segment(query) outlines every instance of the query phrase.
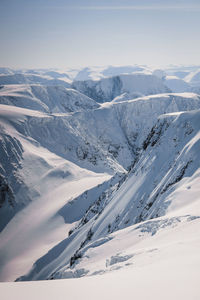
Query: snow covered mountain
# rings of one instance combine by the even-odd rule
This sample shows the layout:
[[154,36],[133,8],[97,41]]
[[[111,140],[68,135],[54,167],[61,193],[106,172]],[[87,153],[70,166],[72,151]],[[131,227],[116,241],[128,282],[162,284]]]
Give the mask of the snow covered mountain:
[[191,87],[187,82],[182,79],[181,79],[176,76],[166,76],[164,80],[165,84],[171,91],[176,93],[187,92],[191,91]]
[[70,87],[70,83],[56,78],[55,79],[49,76],[32,74],[17,73],[15,74],[3,74],[5,75],[0,74],[0,85],[17,84],[33,84],[52,85],[60,85],[66,87]]
[[68,87],[72,84],[73,81],[97,81],[102,79],[124,75],[136,75],[137,73],[145,75],[152,75],[157,77],[162,80],[164,85],[169,88],[172,92],[187,92],[191,91],[199,93],[199,79],[198,81],[199,66],[177,66],[161,69],[156,69],[141,65],[128,66],[105,66],[99,67],[99,66],[76,69],[65,69],[61,70],[57,69],[18,69],[16,70],[8,68],[0,68],[0,84],[31,84],[54,85],[58,85]]
[[102,76],[102,78],[98,80],[85,80],[81,79],[80,81],[73,80],[72,87],[78,90],[82,93],[92,98],[98,102],[103,102],[115,100],[120,102],[120,98],[123,100],[128,100],[146,95],[150,95],[169,92],[179,93],[186,92],[194,92],[199,94],[200,84],[198,80],[198,70],[194,72],[189,73],[189,76],[186,72],[184,79],[174,75],[167,75],[167,73],[161,70],[157,70],[151,71],[144,70],[140,72],[135,72],[131,74],[123,74],[115,76],[108,77]]
[[[129,75],[125,74],[96,81],[73,82],[77,89],[37,84],[18,84],[1,86],[0,93],[0,238],[0,281],[16,281],[76,278],[78,284],[88,286],[90,280],[99,284],[109,278],[115,285],[121,281],[119,278],[127,278],[127,289],[129,294],[131,285],[128,277],[133,278],[141,288],[141,278],[152,283],[154,277],[162,287],[163,281],[158,275],[163,270],[167,283],[176,280],[177,286],[182,285],[182,280],[189,280],[192,275],[196,276],[200,267],[198,250],[200,245],[199,233],[200,217],[200,162],[199,158],[200,140],[200,95],[191,92],[171,93],[165,82],[172,80],[179,81],[174,88],[190,88],[174,75],[164,75],[159,71],[153,75],[136,73]],[[194,295],[197,285],[195,280],[188,284],[190,293]],[[81,86],[81,92],[90,93],[90,98],[78,91]],[[68,294],[74,294],[67,282]],[[167,268],[173,269],[172,273],[167,273]],[[117,289],[111,288],[113,295]],[[135,292],[139,296],[139,288]],[[188,269],[187,275],[183,269]],[[101,277],[95,275],[105,274]],[[86,92],[82,88],[88,88]]]
[[161,79],[153,75],[149,74],[140,73],[130,74],[123,74],[123,75],[106,78],[96,81],[89,80],[87,81],[73,81],[72,87],[78,90],[82,93],[92,98],[98,102],[102,102],[111,101],[116,97],[124,93],[139,93],[142,95],[149,95],[170,92],[170,91],[164,84]]
[[191,90],[196,93],[200,94],[200,69],[198,69],[194,71],[189,73],[185,78],[185,81],[192,87]]
[[75,76],[73,76],[73,80],[76,81],[94,80],[98,80],[102,78],[111,77],[123,74],[130,74],[138,72],[142,72],[142,71],[146,72],[147,71],[147,67],[134,65],[136,66],[117,66],[97,67],[87,67],[80,70],[79,70]]
[[0,93],[0,104],[4,104],[41,111],[41,112],[56,113],[56,112],[61,113],[79,111],[87,109],[94,109],[100,106],[93,100],[75,90],[67,88],[60,86],[49,86],[41,85],[17,84],[15,85],[9,85],[1,86]]
[[[129,173],[123,176],[120,181],[106,190],[89,208],[81,220],[70,233],[69,237],[64,240],[36,262],[28,275],[20,278],[20,280],[34,280],[50,278],[61,278],[78,277],[106,272],[112,269],[112,265],[120,263],[121,267],[134,256],[134,252],[127,255],[120,252],[127,252],[127,244],[115,249],[113,240],[113,247],[111,240],[117,239],[121,232],[113,234],[112,233],[135,224],[141,224],[128,230],[139,230],[136,235],[137,239],[140,232],[146,232],[152,235],[166,227],[168,228],[175,227],[180,223],[191,222],[199,218],[199,188],[198,182],[200,167],[198,158],[200,142],[199,129],[199,111],[184,113],[174,113],[161,116],[152,128],[148,135],[143,141],[142,146]],[[131,235],[125,242],[131,245]],[[188,201],[192,202],[188,209]],[[67,221],[67,208],[65,211]],[[102,250],[105,255],[100,255]]]
[[[123,173],[126,174],[131,165],[136,162],[141,151],[145,150],[151,135],[156,131],[157,139],[166,126],[165,124],[154,128],[158,117],[163,114],[185,110],[200,109],[200,97],[194,94],[166,94],[145,97],[120,103],[105,103],[99,108],[67,114],[49,114],[1,104],[1,113],[2,143],[1,151],[3,159],[2,168],[2,178],[6,191],[2,201],[1,218],[3,228],[12,217],[12,220],[1,234],[6,240],[1,249],[3,253],[12,247],[13,239],[7,241],[7,237],[14,231],[16,222],[24,223],[26,219],[26,210],[28,211],[27,216],[32,215],[35,205],[41,206],[45,198],[50,200],[46,200],[45,207],[50,205],[51,197],[47,195],[52,188],[57,190],[57,184],[63,193],[56,191],[62,201],[50,209],[51,215],[47,219],[54,216],[57,223],[61,215],[68,224],[68,231],[77,226],[79,231],[79,222],[85,223],[85,213],[89,209],[87,213],[93,217],[93,210],[99,213],[97,208],[89,210],[90,206],[97,205],[98,197],[102,198],[101,208],[110,200],[106,199],[116,190],[119,183],[124,181]],[[111,178],[116,173],[110,184],[117,185],[110,190],[107,184],[88,193],[88,197],[84,193],[86,189],[72,191],[71,197],[67,187],[75,178],[79,177],[78,173],[91,172],[98,172],[89,176],[100,177],[100,183]],[[45,225],[42,218],[42,225],[34,223],[25,230],[23,243],[28,236],[35,235],[36,225],[38,232],[48,232],[52,235],[53,230],[49,231],[49,226]],[[16,251],[11,251],[8,261],[4,259],[5,269],[2,273],[3,278],[8,272],[8,278],[15,273],[9,274],[8,270],[9,262],[13,259],[21,261],[21,256],[16,259]],[[43,241],[39,246],[35,240],[36,246],[32,245],[31,252],[35,252],[45,248]],[[76,209],[84,198],[86,200],[81,213],[76,217]],[[29,249],[22,255],[31,257]],[[136,222],[133,217],[130,225]],[[81,232],[81,241],[85,237]],[[65,200],[65,192],[69,199]],[[82,167],[85,171],[77,170]],[[18,213],[23,207],[27,208]],[[42,241],[43,236],[38,233]],[[16,278],[21,274],[16,273]],[[90,175],[82,175],[83,178]],[[100,193],[105,193],[105,197]],[[142,135],[138,134],[142,131]]]

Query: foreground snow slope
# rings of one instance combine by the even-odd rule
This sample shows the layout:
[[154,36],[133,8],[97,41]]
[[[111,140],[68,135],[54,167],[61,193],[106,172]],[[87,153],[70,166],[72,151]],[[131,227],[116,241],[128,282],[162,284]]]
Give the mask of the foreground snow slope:
[[[67,298],[77,300],[84,299],[117,299],[121,300],[123,298],[132,300],[134,298],[143,300],[150,299],[160,300],[177,299],[188,300],[186,299],[198,300],[200,291],[199,286],[199,270],[200,266],[199,253],[200,242],[199,235],[199,219],[190,219],[186,217],[162,227],[158,225],[161,228],[152,232],[153,226],[150,226],[148,231],[148,222],[143,224],[139,229],[137,225],[132,226],[120,231],[112,236],[110,243],[110,249],[106,248],[106,252],[103,244],[98,254],[102,256],[103,274],[90,277],[46,281],[7,283],[0,283],[1,296],[7,300],[17,299],[24,300],[28,299],[39,300],[45,299],[52,300],[56,298],[63,300]],[[118,254],[113,257],[112,249]],[[96,255],[95,248],[93,248],[93,256]],[[109,272],[112,268],[113,272]],[[105,258],[107,253],[107,260]]]

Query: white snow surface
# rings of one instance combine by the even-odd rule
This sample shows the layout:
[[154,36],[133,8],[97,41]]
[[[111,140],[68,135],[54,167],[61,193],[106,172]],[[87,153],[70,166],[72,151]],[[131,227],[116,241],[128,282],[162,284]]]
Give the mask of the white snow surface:
[[[16,214],[1,233],[1,243],[0,247],[1,259],[1,279],[9,280],[13,280],[28,268],[37,258],[43,254],[50,248],[65,237],[66,233],[70,226],[66,226],[63,219],[58,212],[65,204],[73,198],[75,198],[85,191],[109,179],[110,175],[103,173],[96,173],[83,169],[43,147],[32,138],[17,131],[16,127],[24,124],[28,118],[36,118],[36,121],[48,119],[48,115],[39,112],[5,105],[1,105],[0,115],[3,133],[12,140],[16,140],[20,143],[23,150],[23,158],[20,162],[16,174],[13,174],[15,181],[10,183],[15,195],[15,203],[12,205],[25,205],[33,200],[26,208]],[[2,211],[1,220],[6,217],[4,214],[9,212],[10,208],[9,203],[5,203]],[[8,168],[17,162],[7,162],[7,165],[4,161]],[[3,174],[6,174],[6,168],[2,164]],[[5,146],[9,152],[8,145],[5,143]],[[21,184],[20,189],[18,186],[18,180]],[[12,150],[17,152],[17,148]],[[7,154],[11,156],[12,152]]]
[[[137,257],[138,254],[161,248],[168,244],[169,239],[165,240],[167,234],[171,235],[175,227],[183,226],[187,227],[188,222],[196,221],[199,225],[200,218],[199,191],[200,164],[198,158],[200,141],[199,124],[200,112],[176,113],[161,117],[157,128],[159,133],[164,123],[164,132],[157,143],[154,139],[150,141],[156,144],[148,146],[124,182],[108,200],[107,204],[99,214],[90,217],[86,224],[78,227],[69,238],[59,244],[37,262],[27,276],[21,278],[21,280],[28,280],[67,278],[79,277],[106,273],[113,270],[126,267],[126,261],[134,265],[138,260],[145,264],[143,255]],[[130,230],[130,236],[126,238],[120,238],[120,234]],[[161,245],[154,244],[154,234],[156,242]],[[148,248],[152,241],[153,247]],[[175,229],[176,235],[180,230]],[[168,144],[169,150],[165,151]],[[125,227],[125,231],[119,231]],[[180,127],[185,128],[180,131]],[[94,210],[95,206],[90,209]]]
[[[6,134],[16,139],[21,143],[23,150],[23,157],[16,177],[20,179],[28,189],[19,189],[13,184],[12,189],[14,190],[16,203],[24,202],[25,208],[14,216],[1,233],[1,256],[3,260],[1,264],[1,280],[14,280],[29,271],[32,263],[52,248],[50,252],[38,261],[33,269],[26,279],[44,279],[50,277],[55,273],[54,278],[73,277],[79,277],[83,274],[99,272],[96,263],[89,268],[81,267],[71,271],[68,262],[86,238],[91,227],[94,232],[92,239],[95,241],[105,237],[111,231],[115,231],[138,222],[137,218],[140,216],[141,220],[153,217],[165,215],[170,206],[164,192],[166,186],[174,182],[187,164],[192,170],[196,171],[197,154],[191,150],[188,158],[184,147],[197,149],[198,135],[194,136],[189,145],[187,146],[187,134],[197,134],[199,113],[174,113],[161,118],[158,122],[156,135],[159,135],[160,129],[167,130],[167,136],[162,138],[162,143],[155,152],[151,150],[146,150],[138,163],[136,173],[131,174],[119,190],[115,189],[113,194],[96,221],[93,216],[85,226],[81,226],[67,239],[66,232],[76,225],[72,223],[65,224],[58,211],[69,201],[76,198],[85,191],[110,178],[112,169],[122,171],[131,163],[130,143],[132,143],[132,151],[137,151],[135,147],[141,148],[160,115],[177,111],[196,109],[200,109],[199,95],[189,94],[175,94],[155,95],[119,103],[105,103],[98,109],[80,112],[69,115],[51,115],[44,113],[5,105],[1,105],[1,126]],[[78,139],[78,144],[82,151],[77,153],[80,159],[79,166],[72,163],[72,154],[68,149],[66,153],[56,147],[62,144],[64,130],[66,135],[66,140],[74,141],[69,148],[74,146],[75,138]],[[85,153],[92,150],[92,142],[96,148],[100,142],[106,157],[102,158],[97,154],[95,165],[92,164]],[[160,193],[159,200],[153,205],[149,206],[149,211],[144,208],[153,200],[158,189]],[[54,143],[49,143],[54,134],[52,126],[61,134],[56,136]],[[174,160],[177,160],[177,170],[168,170],[169,165],[174,165]],[[107,164],[107,174],[102,172],[103,168],[101,161]],[[166,155],[164,150],[168,144],[172,145]],[[177,208],[176,201],[168,200]],[[85,144],[80,141],[83,137],[87,139]],[[195,168],[190,160],[193,156]],[[162,161],[167,161],[161,169]],[[101,173],[94,173],[95,169],[101,171]],[[163,181],[159,183],[159,177],[163,177]],[[184,128],[180,134],[178,128]],[[137,135],[142,129],[143,135]],[[118,252],[114,252],[112,256],[116,256]],[[199,176],[197,171],[194,178]],[[26,200],[27,194],[31,199]],[[170,125],[169,130],[164,127]],[[50,257],[57,257],[50,261]],[[184,153],[178,156],[177,152]],[[65,267],[64,260],[68,263]],[[88,167],[94,171],[88,171]],[[143,204],[139,204],[143,198]],[[89,207],[86,202],[85,207]],[[30,219],[35,221],[30,223]],[[108,156],[110,150],[110,159]],[[77,191],[77,182],[79,187]],[[186,136],[184,140],[182,136]]]
[[[140,94],[140,96],[154,94],[169,91],[177,93],[178,92],[191,92],[200,93],[199,66],[190,66],[186,67],[182,66],[175,66],[171,68],[159,69],[148,68],[147,66],[129,66],[125,67],[92,67],[83,69],[75,76],[73,76],[73,87],[74,87],[89,96],[100,102],[110,101],[123,94],[123,101],[126,93],[126,100],[130,99],[129,94]],[[116,80],[117,82],[118,89],[116,89]],[[156,77],[158,81],[154,81]],[[120,77],[117,80],[116,77]]]
[[[179,222],[178,226],[174,225],[166,227],[154,236],[147,232],[142,232],[134,226],[121,231],[110,242],[110,249],[101,248],[103,270],[102,271],[103,275],[99,275],[88,277],[47,281],[7,283],[0,283],[1,296],[6,300],[19,299],[23,300],[27,299],[45,299],[52,300],[56,298],[63,300],[67,298],[76,300],[81,299],[120,299],[125,298],[130,300],[134,298],[143,300],[150,299],[162,299],[166,300],[171,299],[186,299],[199,300],[199,269],[200,265],[199,256],[199,250],[200,242],[198,233],[199,231],[199,219],[187,222]],[[114,246],[116,255],[112,258],[111,250]],[[112,272],[106,272],[106,270],[113,268]],[[93,253],[93,257],[97,257],[97,253]],[[105,258],[107,253],[107,266]]]
[[138,72],[149,73],[150,71],[148,67],[142,66],[134,65],[132,66],[114,66],[94,67],[87,67],[80,70],[77,70],[77,72],[74,77],[73,75],[73,80],[77,81],[92,80],[98,80],[103,78],[110,77],[123,74],[132,74]]
[[185,78],[186,82],[188,82],[192,84],[193,85],[198,85],[199,87],[200,81],[200,69],[196,70],[188,74]]
[[99,102],[104,102],[112,100],[123,93],[139,93],[142,95],[149,95],[170,92],[171,90],[167,88],[161,79],[151,74],[147,74],[140,72],[142,73],[124,74],[120,75],[101,79],[95,81],[91,80],[83,81],[73,81],[72,87],[78,90],[82,93],[90,97]]
[[14,105],[14,106],[47,112],[52,113],[61,113],[79,111],[86,109],[93,109],[99,107],[99,106],[95,101],[84,95],[75,90],[67,88],[60,86],[47,86],[41,85],[18,84],[14,85],[6,85],[1,87],[0,92],[0,104]]
[[[98,105],[93,94],[87,97],[77,91],[61,86],[50,86],[43,83],[9,84],[0,87],[0,183],[0,281],[20,281],[13,283],[0,283],[0,291],[2,299],[68,299],[134,299],[199,299],[200,241],[200,162],[199,158],[200,140],[200,95],[191,92],[192,73],[197,74],[198,68],[175,67],[167,70],[156,70],[153,75],[146,72],[148,68],[135,69],[126,67],[121,69],[122,73],[133,73],[120,75],[118,79],[104,77],[116,75],[121,70],[110,66],[109,68],[89,68],[78,74],[77,70],[66,71],[44,70],[29,70],[26,74],[70,80],[70,74],[82,78],[98,71],[103,80],[97,81],[89,80],[91,87],[95,84],[95,92],[103,92],[110,97],[109,101]],[[20,73],[3,67],[2,72],[6,77]],[[166,93],[166,85],[170,89],[179,93]],[[37,282],[21,282],[21,281],[37,280]],[[133,84],[133,77],[137,85]]]
[[172,76],[173,75],[169,76],[166,76],[165,79],[164,84],[165,82],[165,84],[171,91],[176,93],[187,92],[191,91],[191,87],[187,82],[182,79],[181,79],[176,76]]

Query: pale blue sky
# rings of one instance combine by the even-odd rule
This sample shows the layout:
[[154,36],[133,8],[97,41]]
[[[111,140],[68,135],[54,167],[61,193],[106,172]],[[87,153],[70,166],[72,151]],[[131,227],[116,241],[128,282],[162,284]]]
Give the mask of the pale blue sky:
[[200,64],[200,0],[134,0],[61,0],[0,0],[0,65],[19,68],[42,68],[55,67],[60,68],[96,65],[109,65],[146,64],[155,66],[171,64]]

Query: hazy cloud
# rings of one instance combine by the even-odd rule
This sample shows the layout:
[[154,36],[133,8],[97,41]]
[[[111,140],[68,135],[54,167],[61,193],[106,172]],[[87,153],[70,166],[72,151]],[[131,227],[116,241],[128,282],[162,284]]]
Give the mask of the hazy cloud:
[[184,5],[180,3],[179,5],[139,5],[119,6],[115,5],[111,6],[71,6],[67,8],[71,9],[88,10],[120,10],[118,11],[126,10],[145,11],[170,11],[168,10],[175,11],[200,11],[200,4],[188,5]]

